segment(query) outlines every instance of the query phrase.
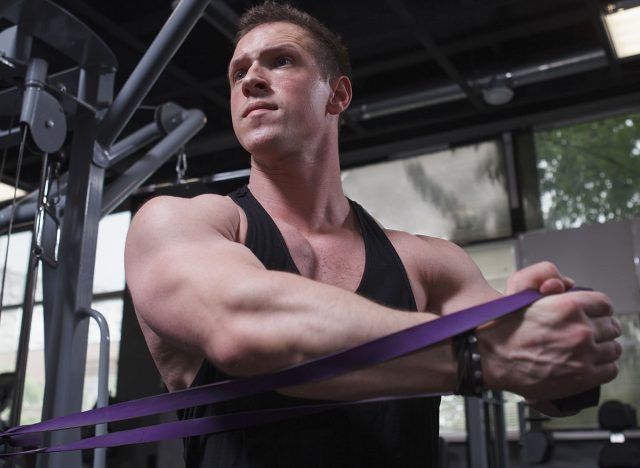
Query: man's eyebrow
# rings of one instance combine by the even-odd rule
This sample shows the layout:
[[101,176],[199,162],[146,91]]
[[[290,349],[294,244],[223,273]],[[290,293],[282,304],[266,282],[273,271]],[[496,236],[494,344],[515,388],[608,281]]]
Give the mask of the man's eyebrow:
[[[297,47],[292,43],[283,43],[270,46],[264,48],[259,51],[259,56],[271,54],[279,52],[293,51],[297,51]],[[228,69],[228,74],[231,73],[232,69],[239,63],[246,59],[246,54],[244,54],[239,56],[232,59],[229,64]]]

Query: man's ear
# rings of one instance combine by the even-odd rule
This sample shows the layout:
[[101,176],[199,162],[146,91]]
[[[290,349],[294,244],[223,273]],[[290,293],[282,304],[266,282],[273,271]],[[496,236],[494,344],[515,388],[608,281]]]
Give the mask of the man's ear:
[[327,110],[330,114],[337,115],[343,112],[348,108],[352,98],[352,93],[351,80],[346,76],[341,76],[333,81],[332,86],[333,91],[331,95],[327,106]]

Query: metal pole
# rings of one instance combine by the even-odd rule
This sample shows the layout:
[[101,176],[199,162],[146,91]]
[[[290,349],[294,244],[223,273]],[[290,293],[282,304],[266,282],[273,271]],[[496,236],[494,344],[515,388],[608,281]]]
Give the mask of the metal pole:
[[109,152],[108,159],[109,163],[108,167],[110,167],[129,156],[134,152],[139,150],[148,144],[159,138],[164,134],[156,122],[152,122],[131,134],[114,144]]
[[[23,309],[18,349],[16,363],[16,383],[9,422],[11,427],[19,425],[22,406],[28,356],[28,349],[35,296],[39,259],[35,253],[36,241],[35,222],[31,245],[31,249],[23,302]],[[34,98],[32,82],[42,83],[46,80],[48,64],[42,59],[32,59],[29,63],[25,80],[27,88],[23,96],[22,113],[32,105]],[[44,200],[47,182],[48,156],[46,152],[43,158],[37,202],[37,206],[41,206]]]
[[211,0],[182,0],[173,12],[119,93],[111,107],[100,124],[97,141],[103,148],[109,148],[118,137],[139,105],[200,17]]
[[522,400],[517,403],[518,419],[519,427],[520,463],[522,468],[526,468],[529,466],[528,459],[529,459],[528,452],[528,448],[526,440],[527,426],[527,420],[525,412],[526,410],[525,404]]
[[[107,406],[109,397],[108,388],[109,368],[110,338],[109,327],[105,317],[99,312],[93,309],[83,309],[79,311],[79,315],[93,318],[97,324],[99,328],[101,336],[100,343],[98,381],[98,393],[96,406],[99,408]],[[106,465],[106,448],[96,448],[94,451],[94,468],[104,468]],[[95,435],[99,436],[107,433],[107,424],[96,424]]]
[[104,216],[114,209],[132,193],[170,157],[174,154],[206,124],[206,118],[200,110],[189,110],[184,113],[182,123],[159,142],[144,156],[135,163],[116,180],[106,187],[103,200],[102,215]]
[[486,422],[483,407],[483,400],[475,397],[465,397],[465,407],[467,438],[467,458],[468,462],[467,466],[470,468],[489,468],[488,463],[487,440],[485,433]]
[[[73,133],[73,140],[71,150],[66,204],[62,221],[58,271],[56,272],[57,292],[48,323],[52,326],[46,332],[49,340],[47,344],[50,356],[46,371],[46,382],[43,406],[43,420],[80,411],[82,403],[88,328],[88,321],[79,317],[76,311],[91,307],[94,266],[104,177],[104,170],[91,162],[97,129],[95,114],[91,110],[79,107]],[[40,454],[37,461],[39,468],[81,468],[81,454],[77,452]],[[82,70],[79,86],[79,98],[94,104],[103,81],[103,75],[99,75],[97,70]],[[57,445],[79,438],[80,430],[75,429],[47,434],[44,441],[46,445]]]
[[497,467],[502,468],[508,468],[508,450],[504,406],[503,391],[492,391],[492,401],[494,421],[496,459]]

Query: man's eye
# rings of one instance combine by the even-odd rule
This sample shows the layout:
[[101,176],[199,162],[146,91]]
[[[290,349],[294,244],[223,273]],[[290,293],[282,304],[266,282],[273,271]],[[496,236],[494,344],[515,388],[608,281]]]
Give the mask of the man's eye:
[[246,74],[246,71],[244,70],[238,70],[234,72],[232,76],[234,82],[239,80],[243,78]]
[[276,59],[276,66],[283,66],[288,65],[292,63],[292,59],[289,57],[285,56],[281,56]]

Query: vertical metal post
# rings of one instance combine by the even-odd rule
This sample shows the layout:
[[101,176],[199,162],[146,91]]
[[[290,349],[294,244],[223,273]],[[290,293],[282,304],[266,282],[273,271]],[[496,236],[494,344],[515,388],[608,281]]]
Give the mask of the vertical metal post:
[[495,457],[496,463],[496,468],[506,468],[508,465],[508,451],[506,431],[506,425],[504,408],[503,391],[491,391],[492,397],[494,440]]
[[486,423],[482,400],[475,397],[465,397],[465,407],[467,438],[467,455],[469,468],[489,468],[488,462],[487,441],[485,431]]
[[518,415],[519,429],[520,461],[520,465],[522,468],[526,468],[529,466],[528,459],[529,459],[528,452],[528,447],[526,442],[527,424],[527,420],[525,412],[526,410],[525,404],[523,401],[519,401],[517,405]]
[[[79,106],[73,133],[69,170],[69,181],[59,249],[60,259],[56,276],[58,297],[51,309],[53,315],[48,322],[52,328],[47,332],[48,340],[49,360],[46,371],[45,397],[43,407],[43,420],[81,411],[88,332],[88,320],[79,316],[75,311],[91,308],[93,278],[98,229],[102,199],[104,170],[92,163],[92,157],[97,131],[96,116],[89,110]],[[80,451],[39,455],[37,464],[41,468],[80,468],[82,464]],[[79,98],[92,104],[96,102],[104,76],[93,70],[82,69],[80,76]],[[79,429],[49,433],[45,439],[46,445],[58,445],[80,437]]]
[[[37,278],[39,259],[35,253],[36,239],[36,234],[34,229],[28,263],[28,267],[25,288],[19,341],[16,362],[16,379],[9,421],[10,426],[18,426],[20,422],[26,376],[26,369],[28,360],[29,344]],[[32,107],[37,99],[37,88],[46,80],[48,67],[47,62],[42,59],[34,58],[29,61],[25,81],[25,92],[23,98],[21,113],[25,116]],[[43,160],[37,206],[42,205],[46,188],[46,176],[48,169],[48,159],[45,154]],[[12,459],[9,463],[12,467],[14,463]],[[24,132],[28,131],[25,125]],[[26,119],[21,119],[24,123]]]

